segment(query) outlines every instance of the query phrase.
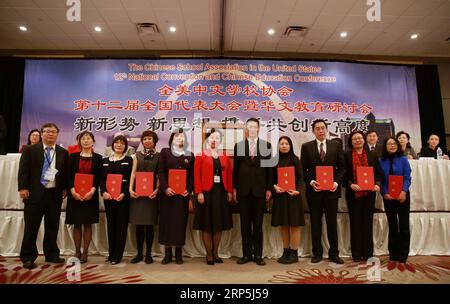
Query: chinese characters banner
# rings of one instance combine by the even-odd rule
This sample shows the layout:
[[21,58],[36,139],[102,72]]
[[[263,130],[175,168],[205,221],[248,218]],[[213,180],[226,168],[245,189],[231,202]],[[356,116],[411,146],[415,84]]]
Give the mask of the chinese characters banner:
[[333,62],[207,59],[172,59],[167,60],[27,60],[26,67],[21,132],[21,143],[26,143],[26,136],[31,129],[38,128],[45,122],[54,122],[60,127],[59,143],[66,147],[75,144],[76,134],[84,130],[92,131],[96,137],[96,150],[101,153],[104,147],[109,145],[114,135],[120,132],[129,138],[129,143],[138,149],[140,133],[147,129],[155,131],[160,138],[158,150],[165,146],[173,129],[182,128],[188,132],[188,138],[195,140],[195,135],[204,122],[220,122],[231,123],[244,122],[251,117],[260,118],[262,125],[261,136],[276,143],[279,136],[288,135],[295,141],[297,154],[302,143],[313,138],[311,123],[316,118],[327,119],[330,138],[340,137],[346,144],[349,133],[354,130],[376,129],[382,138],[402,130],[410,133],[413,146],[419,147],[420,139],[419,112],[414,67]]

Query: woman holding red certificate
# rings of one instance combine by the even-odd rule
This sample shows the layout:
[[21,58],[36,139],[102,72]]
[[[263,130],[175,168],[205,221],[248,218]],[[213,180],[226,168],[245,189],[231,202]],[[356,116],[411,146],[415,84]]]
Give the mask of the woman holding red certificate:
[[160,188],[163,193],[161,197],[160,210],[159,237],[159,243],[165,246],[165,255],[161,264],[166,264],[172,262],[172,246],[176,247],[175,252],[176,264],[182,264],[182,247],[185,243],[185,236],[188,217],[188,213],[190,194],[193,189],[194,154],[187,150],[187,137],[181,128],[179,131],[174,131],[169,138],[169,147],[161,149],[158,170],[158,177],[160,184]]
[[109,255],[107,261],[114,265],[121,262],[126,242],[129,216],[129,182],[132,169],[133,160],[130,156],[126,156],[125,152],[128,147],[127,139],[122,135],[118,135],[113,139],[112,146],[113,154],[109,157],[103,160],[102,176],[100,184],[102,196],[103,196],[107,220],[107,227]]
[[410,269],[406,262],[409,253],[410,241],[409,219],[410,209],[410,195],[409,190],[411,183],[411,168],[409,162],[403,152],[399,142],[395,137],[391,136],[384,141],[382,149],[382,155],[380,162],[384,177],[384,181],[382,185],[381,190],[384,200],[384,206],[389,226],[388,247],[390,258],[388,269],[391,270],[397,267],[397,263],[399,263],[398,267],[402,272],[405,268]]
[[278,259],[278,263],[287,264],[298,262],[298,249],[300,242],[300,227],[305,225],[303,205],[300,194],[300,188],[303,183],[303,174],[300,159],[294,153],[292,141],[288,136],[280,136],[278,144],[278,164],[273,171],[276,183],[273,187],[275,191],[273,197],[272,220],[271,225],[275,227],[281,226],[281,234],[283,242],[283,255]]
[[130,207],[130,216],[129,220],[130,224],[136,225],[136,234],[137,254],[130,262],[134,264],[143,260],[143,249],[144,239],[146,242],[146,249],[145,264],[153,263],[151,252],[154,236],[154,226],[158,221],[158,204],[157,195],[158,193],[157,180],[159,157],[159,153],[155,151],[155,147],[158,141],[158,137],[156,133],[147,129],[141,136],[141,142],[143,146],[143,150],[136,153],[133,162],[133,168],[131,176],[129,190],[131,198]]
[[[99,200],[98,191],[102,162],[102,156],[93,152],[93,146],[95,142],[95,137],[90,131],[84,131],[77,136],[78,142],[81,152],[76,153],[69,155],[69,184],[71,195],[68,196],[66,210],[66,224],[74,224],[73,236],[75,247],[75,256],[83,263],[87,262],[89,247],[92,237],[92,223],[99,223]],[[83,254],[81,250],[82,235],[84,240],[83,245]],[[81,230],[84,225],[84,231]]]
[[377,158],[375,153],[365,149],[366,142],[364,133],[361,131],[354,131],[349,135],[348,144],[349,150],[344,154],[346,173],[344,185],[346,188],[346,200],[349,212],[351,237],[351,249],[353,261],[358,262],[367,260],[373,256],[373,217],[375,205],[376,192],[379,191],[383,180],[383,175]]
[[206,145],[205,151],[200,155],[195,158],[194,173],[195,192],[197,195],[197,201],[193,229],[201,230],[203,241],[207,254],[206,260],[208,265],[214,265],[214,263],[223,263],[222,259],[218,257],[218,249],[221,239],[222,230],[223,231],[232,229],[232,217],[229,203],[232,199],[232,170],[230,160],[223,151],[219,153],[218,148],[222,139],[222,134],[213,128],[205,137]]

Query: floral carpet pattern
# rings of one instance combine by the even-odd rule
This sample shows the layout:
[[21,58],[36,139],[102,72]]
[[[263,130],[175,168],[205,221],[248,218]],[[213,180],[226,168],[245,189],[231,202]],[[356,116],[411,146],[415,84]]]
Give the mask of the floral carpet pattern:
[[389,263],[388,257],[380,257],[371,263],[363,262],[358,263],[346,258],[344,266],[331,263],[324,259],[321,263],[311,264],[308,258],[300,259],[299,263],[288,265],[282,265],[273,260],[266,259],[267,265],[263,267],[250,263],[243,265],[236,265],[236,258],[224,259],[224,264],[218,264],[208,267],[202,258],[186,258],[184,265],[161,265],[159,257],[155,259],[155,264],[147,265],[142,262],[138,264],[129,264],[126,258],[123,263],[114,266],[104,262],[104,257],[94,255],[87,264],[51,264],[43,262],[43,257],[38,258],[37,263],[38,267],[31,270],[24,269],[18,257],[0,257],[0,284],[149,284],[165,284],[169,283],[195,284],[214,283],[218,284],[231,283],[244,284],[248,283],[257,284],[437,284],[450,284],[450,256],[415,256],[408,259],[407,265]]

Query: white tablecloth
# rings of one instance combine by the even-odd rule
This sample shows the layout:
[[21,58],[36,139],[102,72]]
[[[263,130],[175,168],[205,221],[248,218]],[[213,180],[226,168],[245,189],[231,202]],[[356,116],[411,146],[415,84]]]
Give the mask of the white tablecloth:
[[[450,213],[442,213],[427,212],[423,213],[411,213],[410,220],[411,238],[410,255],[450,255]],[[0,254],[6,256],[19,255],[23,234],[23,211],[0,211]],[[242,256],[239,214],[233,214],[233,229],[224,233],[219,251],[221,257]],[[279,228],[270,226],[270,214],[266,214],[264,220],[264,240],[263,255],[272,259],[281,256],[283,249],[282,241]],[[376,213],[373,220],[374,228],[374,255],[381,255],[388,254],[387,246],[388,242],[388,227],[385,213]],[[186,235],[186,244],[183,249],[185,255],[193,257],[204,257],[205,253],[200,232],[192,229],[193,215],[190,215]],[[100,223],[93,225],[93,239],[90,249],[90,253],[107,255],[107,240],[105,215],[103,211],[100,215]],[[350,256],[350,232],[348,213],[338,213],[338,224],[339,249],[342,256]],[[58,243],[62,255],[70,255],[74,253],[74,245],[72,235],[72,226],[65,225],[65,212],[61,216]],[[306,225],[302,230],[301,243],[299,250],[300,255],[308,257],[311,253],[311,241],[309,215],[305,215]],[[125,255],[135,255],[135,241],[134,226],[130,224],[125,251]],[[156,228],[153,249],[153,254],[160,254],[164,249],[158,244],[158,231]],[[38,250],[42,254],[43,224],[38,235]],[[327,255],[328,243],[325,232],[323,239],[324,255]],[[325,220],[322,229],[326,231]]]
[[[416,211],[450,211],[450,161],[442,160],[423,159],[421,160],[411,160],[410,162],[412,169],[412,184],[410,189],[411,195],[411,210]],[[0,156],[0,209],[23,209],[23,205],[18,194],[17,185],[17,177],[20,155],[14,155]],[[339,211],[346,212],[347,210],[344,191],[342,197],[339,201]],[[376,206],[377,209],[383,210],[382,198],[378,195]],[[103,205],[101,202],[101,210],[103,210]],[[306,211],[307,207],[305,203]]]

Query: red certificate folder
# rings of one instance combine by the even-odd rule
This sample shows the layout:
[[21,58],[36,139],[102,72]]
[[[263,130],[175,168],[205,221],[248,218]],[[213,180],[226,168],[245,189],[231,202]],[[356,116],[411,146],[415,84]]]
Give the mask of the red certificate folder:
[[121,193],[122,179],[122,174],[108,174],[107,177],[106,186],[107,192],[111,195],[113,199],[117,199],[118,197]]
[[295,169],[292,165],[288,167],[280,167],[277,169],[278,177],[278,186],[282,188],[284,190],[296,190],[295,177]]
[[333,170],[334,170],[333,166],[317,166],[316,169],[316,180],[320,185],[319,189],[324,190],[332,190],[334,183]]
[[154,173],[152,172],[136,172],[135,176],[136,178],[136,185],[135,189],[138,196],[149,196],[153,193],[154,189],[153,190],[154,182]]
[[395,198],[396,200],[399,196],[403,188],[403,176],[389,175],[388,178],[388,191],[391,197]]
[[356,170],[357,179],[356,180],[358,185],[360,186],[361,190],[368,191],[373,191],[375,186],[374,174],[373,167],[357,167]]
[[184,169],[169,169],[169,175],[168,179],[169,187],[177,194],[178,194],[182,195],[186,190],[186,170]]
[[93,186],[93,182],[94,176],[91,174],[86,174],[76,173],[75,175],[74,184],[75,192],[82,196],[83,197],[89,192],[90,192]]

